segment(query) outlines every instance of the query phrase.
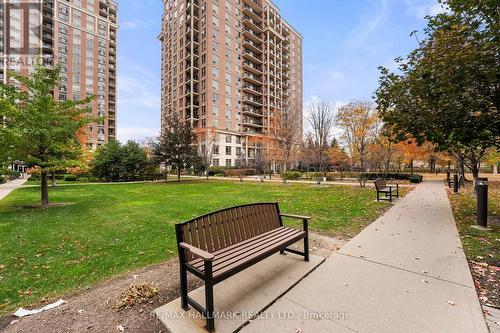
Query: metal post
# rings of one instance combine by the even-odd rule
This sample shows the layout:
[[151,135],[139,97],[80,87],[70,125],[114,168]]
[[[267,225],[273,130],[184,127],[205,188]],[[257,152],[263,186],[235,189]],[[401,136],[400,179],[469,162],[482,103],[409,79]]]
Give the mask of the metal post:
[[453,180],[454,186],[454,193],[458,193],[459,191],[459,185],[458,178],[458,174],[454,174]]
[[488,213],[488,178],[478,178],[476,183],[477,201],[477,225],[485,228],[487,227]]

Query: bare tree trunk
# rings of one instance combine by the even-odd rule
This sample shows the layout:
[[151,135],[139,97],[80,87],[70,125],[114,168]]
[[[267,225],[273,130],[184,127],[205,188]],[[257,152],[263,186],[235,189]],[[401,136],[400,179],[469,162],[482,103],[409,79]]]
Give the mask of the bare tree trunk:
[[52,182],[52,187],[56,187],[57,186],[56,179],[55,171],[52,171],[51,176],[52,180],[51,178]]
[[41,206],[43,207],[47,207],[49,203],[48,188],[48,176],[47,171],[42,171],[41,174]]
[[178,178],[178,182],[182,181],[181,180],[181,169],[179,165],[177,169]]

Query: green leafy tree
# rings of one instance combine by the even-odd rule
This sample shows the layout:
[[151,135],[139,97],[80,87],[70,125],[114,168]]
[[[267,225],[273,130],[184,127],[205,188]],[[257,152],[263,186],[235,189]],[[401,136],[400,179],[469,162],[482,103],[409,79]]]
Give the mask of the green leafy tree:
[[426,39],[405,59],[398,59],[400,73],[393,73],[381,66],[380,86],[376,93],[378,109],[385,122],[390,125],[400,141],[412,136],[420,145],[427,141],[435,145],[438,150],[448,152],[459,160],[459,165],[466,164],[472,171],[474,179],[478,177],[480,160],[490,148],[500,146],[500,20],[498,13],[498,1],[454,0],[440,1],[449,10],[445,13],[429,18],[426,30]]
[[197,155],[196,148],[193,144],[195,141],[195,136],[192,128],[189,123],[180,117],[173,111],[170,116],[166,118],[166,128],[159,137],[153,140],[150,145],[152,148],[153,158],[157,163],[162,163],[166,166],[173,166],[177,171],[179,183],[180,182],[182,170],[192,164]]
[[122,164],[122,159],[121,144],[117,141],[113,140],[108,143],[97,148],[94,155],[91,171],[93,175],[97,177],[106,181],[119,181],[120,179]]
[[12,157],[25,161],[29,164],[40,167],[41,173],[41,207],[47,207],[49,203],[48,184],[48,173],[56,168],[72,166],[78,162],[74,159],[80,130],[89,123],[97,121],[95,117],[89,116],[91,110],[88,106],[93,97],[89,97],[79,101],[60,101],[54,97],[54,91],[60,84],[60,66],[52,69],[37,65],[35,72],[28,76],[24,76],[17,73],[9,73],[10,77],[20,83],[20,87],[10,85],[0,84],[1,108],[1,116],[3,120],[2,136],[10,141],[13,153]]
[[143,179],[145,173],[151,169],[151,164],[145,151],[139,144],[133,141],[129,141],[121,147],[122,163],[121,178],[124,179],[133,181],[139,179]]

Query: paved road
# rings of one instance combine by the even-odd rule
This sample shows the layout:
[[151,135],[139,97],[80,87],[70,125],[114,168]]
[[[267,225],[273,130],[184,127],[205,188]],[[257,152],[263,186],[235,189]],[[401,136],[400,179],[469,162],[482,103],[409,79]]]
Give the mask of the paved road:
[[27,179],[16,179],[16,180],[3,184],[0,185],[0,200],[2,200],[4,198],[13,191],[18,188],[21,187],[24,182],[26,182]]
[[440,332],[472,332],[479,333],[488,332],[465,256],[460,241],[442,181],[428,181],[423,183],[376,221],[329,258],[323,264],[283,297],[276,302],[259,318],[251,322],[242,332]]

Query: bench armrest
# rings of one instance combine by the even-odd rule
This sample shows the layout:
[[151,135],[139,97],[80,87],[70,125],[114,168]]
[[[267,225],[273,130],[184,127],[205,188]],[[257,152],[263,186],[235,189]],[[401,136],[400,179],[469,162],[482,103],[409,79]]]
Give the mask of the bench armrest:
[[312,218],[308,216],[297,215],[291,214],[282,214],[284,213],[280,214],[280,216],[285,217],[299,219],[305,220],[309,220]]
[[204,260],[205,261],[213,261],[214,257],[214,255],[203,250],[195,247],[191,245],[184,242],[180,242],[182,243],[179,243],[179,246],[184,249],[187,250],[195,256],[200,258]]

